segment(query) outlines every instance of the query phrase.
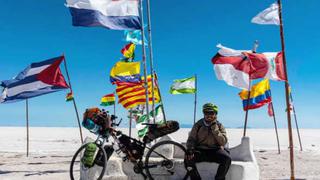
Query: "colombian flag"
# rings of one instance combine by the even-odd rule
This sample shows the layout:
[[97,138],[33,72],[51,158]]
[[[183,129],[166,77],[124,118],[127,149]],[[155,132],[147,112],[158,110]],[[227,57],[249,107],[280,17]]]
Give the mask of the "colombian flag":
[[251,109],[255,109],[260,107],[271,102],[271,93],[269,81],[268,79],[265,79],[255,85],[253,85],[250,91],[250,96],[249,100],[247,100],[249,91],[245,90],[241,91],[239,94],[240,98],[242,99],[243,105],[243,109],[246,110]]
[[117,62],[111,70],[110,75],[110,80],[112,84],[114,84],[120,82],[133,83],[137,83],[141,81],[140,72],[140,62]]
[[108,94],[104,96],[101,98],[101,104],[99,105],[104,106],[114,105],[115,103],[115,95],[113,94]]

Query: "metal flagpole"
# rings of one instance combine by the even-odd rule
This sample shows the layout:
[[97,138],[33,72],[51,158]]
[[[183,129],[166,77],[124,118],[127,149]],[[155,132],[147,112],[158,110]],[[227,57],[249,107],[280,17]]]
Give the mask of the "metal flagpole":
[[303,151],[301,140],[299,129],[296,115],[295,108],[293,102],[292,94],[290,91],[290,96],[292,108],[294,115],[296,127],[298,136],[299,143],[300,145],[300,150]]
[[157,87],[160,100],[161,106],[161,107],[163,114],[164,118],[164,122],[166,122],[166,117],[165,113],[164,106],[160,90],[160,86],[158,80],[156,72],[154,70],[155,80],[155,84],[156,84],[158,88]]
[[129,115],[129,137],[131,137],[132,123],[132,107],[129,112],[130,112]]
[[[116,115],[116,104],[115,106],[116,103],[114,101],[113,107],[114,109],[113,108],[114,111],[113,113],[115,117]],[[115,96],[115,91],[114,94]]]
[[197,99],[197,89],[198,91],[197,84],[197,76],[195,73],[195,93],[194,108],[194,125],[196,121],[196,113]]
[[[150,0],[147,0],[146,3],[147,7],[147,11],[148,27],[148,46],[149,52],[150,68],[151,76],[152,98],[152,109],[153,115],[151,116],[155,117],[155,104],[154,87],[154,79],[153,58],[152,40],[151,25],[151,19],[150,4]],[[155,118],[153,118],[153,123],[155,123]]]
[[[249,109],[248,109],[250,101],[249,102],[251,91],[251,83],[252,83],[249,75],[249,83],[248,96],[246,101],[247,103],[246,108],[245,121],[244,128],[243,137],[247,136],[246,135],[247,124]],[[254,43],[253,50],[252,50],[254,54],[257,50],[258,46],[259,45],[257,39]]]
[[28,99],[26,99],[26,123],[27,137],[27,150],[26,155],[28,158],[29,152],[29,120],[28,105]]
[[145,43],[144,30],[144,24],[143,5],[143,1],[141,0],[139,0],[140,6],[139,11],[140,9],[140,17],[141,27],[142,45],[142,59],[144,66],[144,84],[145,88],[146,104],[146,114],[148,122],[150,123],[149,113],[149,109],[148,104],[149,104],[148,89],[147,72],[146,55]]
[[[83,143],[83,139],[82,130],[81,128],[79,116],[75,100],[75,98],[72,99],[74,107],[75,110],[78,123],[78,125],[80,133],[81,143]],[[64,54],[63,56],[64,63],[66,74],[67,74],[68,82],[70,87],[70,91],[73,93],[72,87],[71,84],[70,77],[68,72],[66,60]]]
[[280,28],[280,32],[281,44],[283,56],[284,70],[286,79],[285,84],[286,103],[287,107],[287,111],[288,129],[289,139],[290,157],[290,165],[291,175],[290,179],[293,180],[295,179],[294,174],[294,155],[293,146],[292,129],[290,111],[289,92],[289,87],[287,71],[286,63],[285,48],[284,35],[283,28],[282,13],[282,9],[281,0],[278,0],[279,10]]
[[246,108],[245,121],[244,128],[243,137],[247,136],[246,135],[247,124],[248,116],[249,109],[248,109],[250,101],[249,102],[251,90],[251,81],[249,77],[249,83],[248,96],[246,100],[247,103]]

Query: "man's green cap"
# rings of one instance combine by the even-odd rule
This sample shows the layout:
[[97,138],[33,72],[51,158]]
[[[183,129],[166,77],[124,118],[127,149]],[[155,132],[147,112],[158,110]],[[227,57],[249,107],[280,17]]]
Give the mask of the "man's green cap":
[[212,103],[207,103],[203,105],[203,112],[213,112],[218,113],[218,106],[217,106]]

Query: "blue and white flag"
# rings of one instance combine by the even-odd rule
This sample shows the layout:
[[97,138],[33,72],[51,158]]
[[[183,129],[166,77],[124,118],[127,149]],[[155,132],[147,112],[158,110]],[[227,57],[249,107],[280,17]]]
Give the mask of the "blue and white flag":
[[261,12],[253,18],[252,18],[251,22],[253,23],[260,24],[280,25],[279,10],[279,6],[277,2],[274,3],[270,5],[271,6]]
[[64,56],[54,58],[37,63],[33,63],[21,72],[15,77],[13,79],[9,80],[2,81],[0,85],[3,87],[2,95],[0,97],[0,102],[3,103],[20,101],[26,99],[46,94],[50,93],[69,88],[69,87],[64,78],[59,67],[61,62],[64,60]]
[[69,7],[72,17],[73,25],[76,26],[84,26],[88,27],[95,26],[101,26],[109,29],[118,30],[130,30],[141,29],[141,26],[139,14],[139,0],[66,0],[67,3],[66,6]]

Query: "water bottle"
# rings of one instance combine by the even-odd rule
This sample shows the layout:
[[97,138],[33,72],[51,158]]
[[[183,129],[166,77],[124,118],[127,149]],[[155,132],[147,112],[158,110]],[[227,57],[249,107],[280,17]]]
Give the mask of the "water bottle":
[[98,134],[99,132],[100,127],[96,124],[90,119],[86,119],[86,120],[82,122],[82,125],[91,132],[95,134]]

